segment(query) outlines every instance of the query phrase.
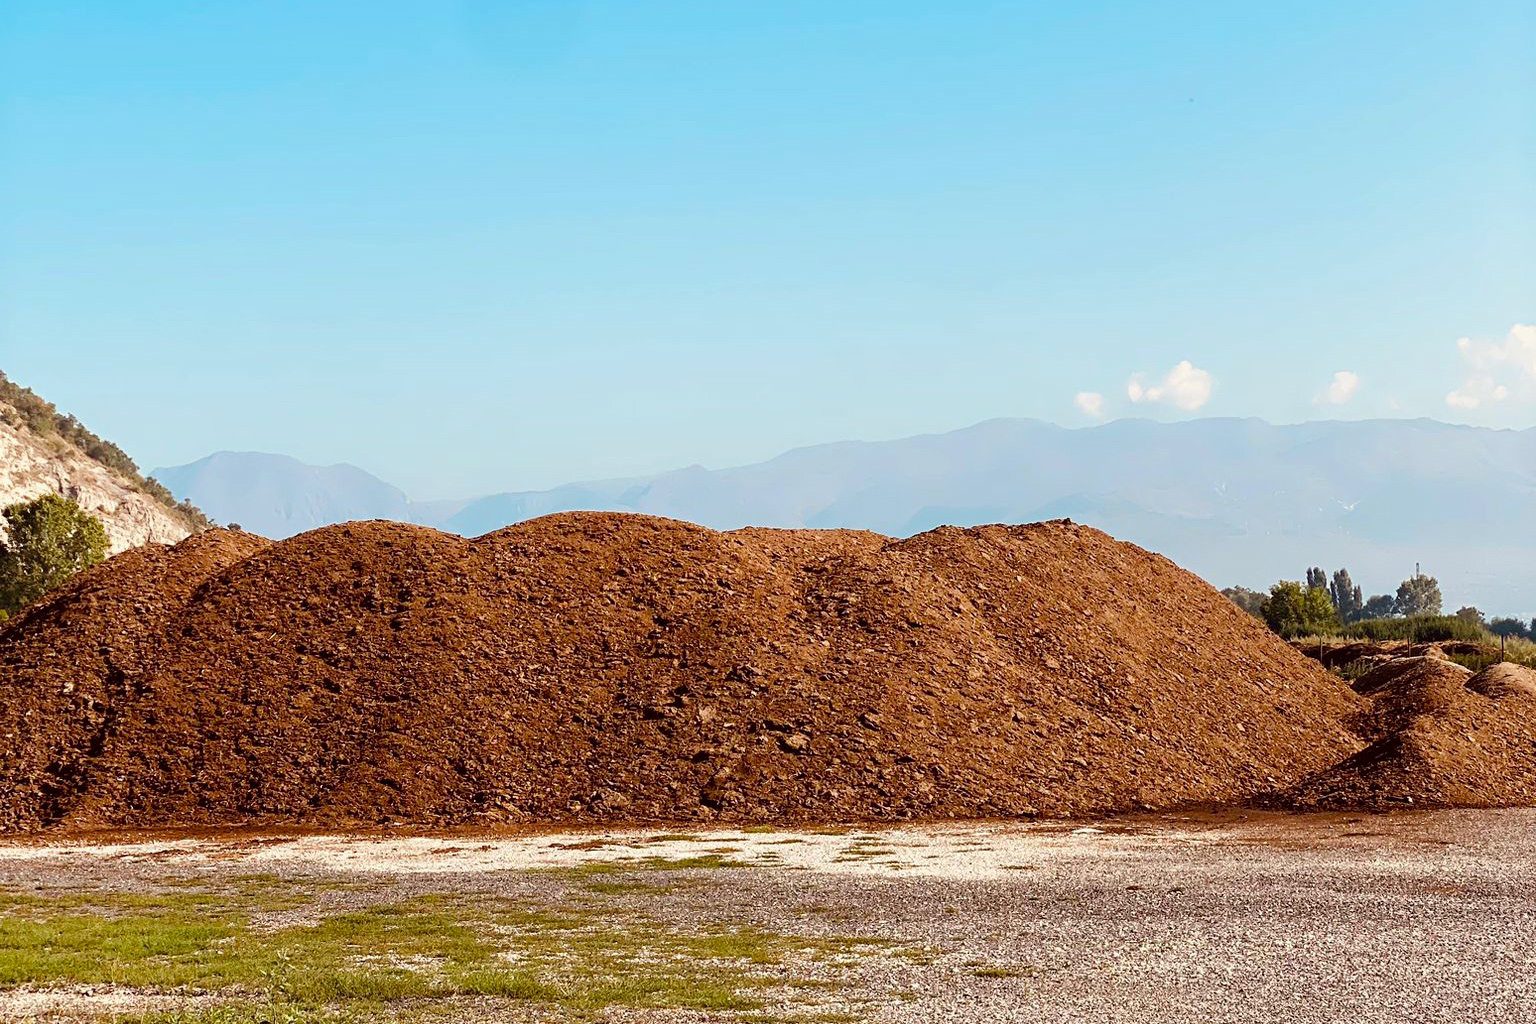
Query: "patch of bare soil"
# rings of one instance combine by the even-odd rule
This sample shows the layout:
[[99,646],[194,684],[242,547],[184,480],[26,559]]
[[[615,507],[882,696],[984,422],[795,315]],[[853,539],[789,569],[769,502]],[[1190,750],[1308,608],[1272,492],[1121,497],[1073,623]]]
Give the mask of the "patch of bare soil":
[[709,530],[669,520],[617,514],[561,514],[470,540],[397,523],[350,523],[272,544],[227,530],[115,558],[0,630],[0,830],[290,822],[324,824],[712,820],[732,822],[1082,814],[1240,801],[1316,774],[1362,746],[1345,724],[1368,703],[1199,580],[1160,557],[1070,522],[937,530],[901,541],[858,531]]

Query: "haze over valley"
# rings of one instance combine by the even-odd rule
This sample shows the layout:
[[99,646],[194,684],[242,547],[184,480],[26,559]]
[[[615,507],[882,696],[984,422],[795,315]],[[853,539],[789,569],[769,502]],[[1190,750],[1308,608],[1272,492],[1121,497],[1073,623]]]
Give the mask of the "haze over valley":
[[1450,608],[1462,603],[1528,617],[1536,608],[1530,581],[1536,577],[1536,542],[1528,530],[1536,504],[1536,429],[1498,430],[1419,420],[1322,421],[1278,427],[1256,419],[1209,418],[1171,423],[1132,419],[1074,430],[1031,419],[995,419],[956,431],[877,442],[843,442],[798,449],[762,463],[714,470],[694,466],[651,476],[580,482],[541,491],[503,492],[453,500],[412,501],[403,491],[351,465],[309,466],[282,455],[222,452],[184,466],[156,469],[152,475],[215,518],[276,539],[343,520],[376,518],[415,522],[472,537],[546,513],[579,510],[641,512],[723,529],[745,526],[857,528],[903,537],[939,526],[1070,518],[1164,554],[1217,585],[1265,586],[1276,578],[1298,578],[1309,565],[1347,566],[1368,588],[1388,589],[1419,565],[1441,578]]

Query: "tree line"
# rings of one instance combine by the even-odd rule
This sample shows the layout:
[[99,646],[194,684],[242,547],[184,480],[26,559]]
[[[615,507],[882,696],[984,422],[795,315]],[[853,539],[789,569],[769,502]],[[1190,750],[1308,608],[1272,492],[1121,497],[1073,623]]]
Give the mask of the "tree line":
[[[1278,581],[1264,593],[1244,587],[1228,587],[1221,592],[1242,609],[1265,621],[1273,631],[1283,636],[1328,635],[1350,625],[1394,619],[1413,619],[1441,616],[1443,599],[1437,578],[1418,572],[1401,582],[1394,593],[1365,596],[1362,588],[1353,581],[1347,569],[1341,568],[1329,575],[1321,566],[1307,569],[1305,581]],[[1468,635],[1485,631],[1501,637],[1536,639],[1536,617],[1528,622],[1510,616],[1489,618],[1474,606],[1463,606],[1451,617],[1467,624]],[[1360,629],[1361,634],[1385,633],[1391,630]]]

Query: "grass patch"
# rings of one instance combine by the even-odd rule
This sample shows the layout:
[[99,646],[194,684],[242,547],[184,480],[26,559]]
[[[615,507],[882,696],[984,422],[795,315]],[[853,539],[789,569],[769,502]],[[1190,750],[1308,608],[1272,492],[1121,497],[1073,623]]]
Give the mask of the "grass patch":
[[719,853],[709,853],[697,856],[676,858],[647,858],[639,862],[636,867],[642,870],[707,870],[731,868],[748,868],[752,866],[750,862],[734,859],[728,855]]
[[[622,1007],[742,1012],[763,1008],[760,989],[792,983],[796,965],[815,962],[834,967],[886,940],[805,937],[720,925],[690,930],[661,923],[637,911],[612,908],[534,907],[488,897],[426,896],[332,914],[314,923],[273,929],[253,925],[265,904],[264,897],[186,893],[152,896],[103,893],[55,897],[0,895],[0,987],[113,984],[155,993],[212,993],[224,1001],[213,1007],[117,1018],[127,1024],[230,1024],[396,1019],[433,1009],[428,1001],[467,997],[534,1003],[583,1012]],[[595,882],[612,894],[665,890],[632,882]],[[668,870],[687,862],[664,861]]]
[[834,859],[834,863],[843,863],[893,857],[896,855],[896,850],[888,846],[883,846],[868,840],[856,839],[838,853]]
[[358,1010],[334,1010],[319,1006],[286,1005],[262,1002],[257,1003],[229,1004],[193,1010],[181,1010],[115,1015],[110,1018],[112,1024],[312,1024],[347,1024],[368,1019]]
[[620,862],[614,861],[594,861],[575,865],[535,869],[538,873],[576,878],[611,875],[643,871],[708,870],[728,868],[747,868],[753,866],[749,862],[733,859],[720,853],[707,853],[702,855],[672,858],[653,856]]

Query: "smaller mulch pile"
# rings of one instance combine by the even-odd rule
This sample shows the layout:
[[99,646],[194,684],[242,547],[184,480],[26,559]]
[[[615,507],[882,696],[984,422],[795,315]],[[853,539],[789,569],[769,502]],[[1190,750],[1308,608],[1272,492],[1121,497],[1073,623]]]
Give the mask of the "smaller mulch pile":
[[1512,664],[1495,664],[1477,673],[1449,661],[1433,648],[1429,653],[1384,661],[1361,676],[1353,687],[1372,703],[1350,723],[1371,745],[1282,793],[1278,801],[1294,808],[1365,808],[1529,805],[1536,802],[1536,671]]

